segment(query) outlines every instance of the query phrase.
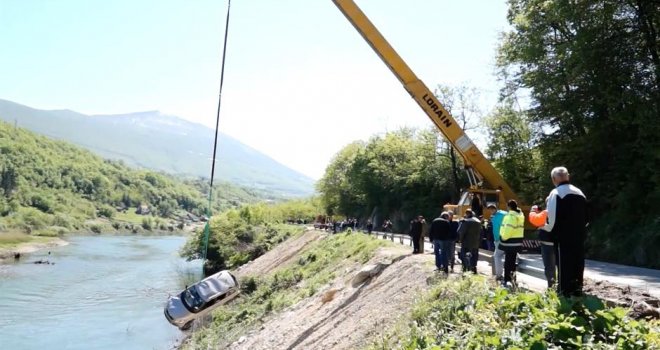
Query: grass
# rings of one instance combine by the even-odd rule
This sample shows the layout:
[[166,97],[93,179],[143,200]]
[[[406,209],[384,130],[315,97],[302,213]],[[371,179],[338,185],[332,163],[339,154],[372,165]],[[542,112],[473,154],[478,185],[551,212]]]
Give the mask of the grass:
[[10,231],[8,232],[0,232],[0,249],[6,250],[13,249],[23,244],[30,243],[45,243],[53,239],[49,236],[42,236],[30,235],[20,232]]
[[138,214],[135,213],[136,208],[128,208],[125,212],[121,212],[119,211],[114,214],[113,219],[117,221],[119,221],[131,223],[137,225],[142,225],[143,219],[148,216],[146,216]]
[[505,289],[493,287],[484,277],[477,276],[463,279],[444,279],[438,282],[427,295],[417,301],[406,323],[373,344],[370,349],[583,349],[660,349],[660,322],[633,321],[626,316],[626,310],[621,308],[607,308],[602,301],[594,297],[567,299],[559,297],[554,293],[543,294],[533,293],[510,293]]
[[33,237],[24,233],[16,232],[0,232],[0,247],[10,246],[14,246],[23,243],[31,241]]
[[289,265],[285,266],[266,276],[250,277],[241,281],[243,292],[237,302],[218,309],[214,312],[212,325],[194,333],[190,341],[183,347],[192,349],[203,348],[216,348],[229,344],[272,313],[292,305],[303,299],[314,295],[337,277],[336,272],[343,266],[354,263],[366,263],[374,254],[376,249],[387,244],[384,240],[375,240],[363,234],[336,234],[315,242],[297,256],[296,260]]

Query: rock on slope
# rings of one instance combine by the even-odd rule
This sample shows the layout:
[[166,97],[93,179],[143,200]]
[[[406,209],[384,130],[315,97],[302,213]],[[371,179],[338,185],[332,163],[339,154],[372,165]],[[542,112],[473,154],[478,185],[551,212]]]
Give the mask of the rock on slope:
[[[400,317],[408,312],[416,297],[427,288],[427,280],[433,273],[433,268],[428,255],[412,255],[407,247],[382,247],[367,264],[361,265],[337,266],[337,278],[326,288],[275,315],[268,317],[259,329],[250,331],[230,347],[236,349],[354,349],[367,345],[395,324]],[[244,275],[267,271],[273,271],[296,258],[308,243],[321,238],[322,234],[311,231],[302,236],[281,245],[244,268],[238,273]]]

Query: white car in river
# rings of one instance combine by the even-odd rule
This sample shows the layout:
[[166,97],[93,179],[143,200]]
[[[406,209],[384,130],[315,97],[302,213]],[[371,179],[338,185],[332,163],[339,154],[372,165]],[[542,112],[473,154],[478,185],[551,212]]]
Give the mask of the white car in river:
[[185,289],[179,294],[174,296],[170,296],[166,304],[164,311],[165,316],[170,323],[182,330],[186,330],[190,328],[195,319],[208,313],[217,306],[224,304],[232,299],[240,292],[240,288],[236,278],[228,271],[224,270],[206,278]]

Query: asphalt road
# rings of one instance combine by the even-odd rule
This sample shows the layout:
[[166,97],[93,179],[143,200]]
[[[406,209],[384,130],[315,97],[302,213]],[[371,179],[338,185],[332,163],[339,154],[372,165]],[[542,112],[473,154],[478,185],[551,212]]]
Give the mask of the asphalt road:
[[[585,273],[585,277],[597,281],[607,281],[611,283],[625,287],[628,286],[646,291],[651,295],[660,299],[660,270],[649,269],[590,260],[586,260]],[[518,277],[519,283],[525,283],[530,289],[539,290],[545,290],[546,284],[543,272],[543,265],[540,254],[521,254],[519,258],[518,273]],[[395,234],[379,232],[372,232],[380,239],[384,239],[383,234],[387,235],[386,239],[411,247],[412,253],[412,244],[409,236],[401,234]],[[484,250],[480,250],[480,257],[478,267],[481,272],[487,272],[492,268],[490,262],[492,256],[492,252]],[[426,240],[424,246],[425,253],[433,253],[432,244]],[[365,233],[358,232],[360,235]]]

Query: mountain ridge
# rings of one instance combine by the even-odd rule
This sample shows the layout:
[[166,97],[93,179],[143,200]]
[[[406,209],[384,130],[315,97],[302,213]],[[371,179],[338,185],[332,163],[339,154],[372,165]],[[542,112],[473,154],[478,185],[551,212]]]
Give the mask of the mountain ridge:
[[[20,126],[50,137],[71,142],[91,150],[104,157],[121,160],[131,165],[157,170],[179,175],[209,178],[210,172],[214,131],[206,126],[155,110],[151,110],[120,114],[100,114],[88,115],[68,109],[50,110],[42,110],[6,100],[0,99],[0,119],[10,123],[17,122]],[[216,161],[216,173],[219,179],[240,185],[268,191],[274,194],[293,197],[312,194],[314,180],[282,164],[253,148],[222,132],[219,135],[219,154]]]

